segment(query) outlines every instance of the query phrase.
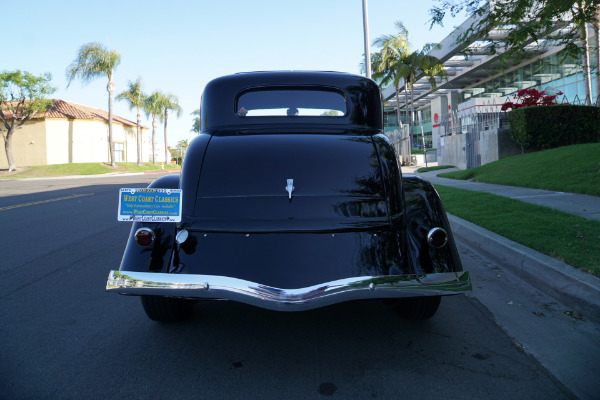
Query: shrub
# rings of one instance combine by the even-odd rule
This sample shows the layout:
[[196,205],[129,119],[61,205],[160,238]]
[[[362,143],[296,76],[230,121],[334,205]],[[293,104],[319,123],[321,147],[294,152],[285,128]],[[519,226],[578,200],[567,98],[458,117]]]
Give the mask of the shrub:
[[574,144],[599,142],[600,136],[600,108],[592,106],[577,106],[565,104],[566,105],[554,105],[547,107],[523,107],[515,109],[507,114],[510,122],[511,138],[523,148],[546,149]]

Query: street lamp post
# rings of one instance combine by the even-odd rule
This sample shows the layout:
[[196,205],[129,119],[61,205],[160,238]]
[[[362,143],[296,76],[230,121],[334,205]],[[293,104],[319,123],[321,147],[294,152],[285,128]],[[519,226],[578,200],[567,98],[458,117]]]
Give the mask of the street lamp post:
[[363,10],[363,16],[364,38],[364,45],[366,74],[367,78],[371,78],[371,74],[370,51],[369,44],[368,21],[368,11],[367,0],[362,0]]

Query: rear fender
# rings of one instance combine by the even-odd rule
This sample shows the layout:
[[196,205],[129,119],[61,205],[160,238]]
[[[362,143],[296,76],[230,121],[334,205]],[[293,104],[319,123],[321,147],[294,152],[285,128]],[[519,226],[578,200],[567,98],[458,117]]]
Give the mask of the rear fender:
[[[124,270],[140,272],[156,272],[165,271],[171,257],[176,228],[176,223],[166,223],[134,222],[132,226],[124,254],[121,263],[120,270]],[[180,175],[167,175],[157,179],[147,187],[151,188],[179,189]],[[153,244],[147,247],[142,247],[135,242],[134,236],[136,231],[143,226],[152,229],[155,233],[155,239]]]
[[[431,273],[454,272],[462,271],[462,265],[455,244],[449,223],[439,195],[431,183],[423,178],[413,175],[404,175],[403,179],[406,213],[406,232],[408,249],[407,253],[408,263],[416,273]],[[437,227],[441,228],[446,231],[448,238],[446,245],[440,248],[436,248],[428,244],[427,236],[431,229]]]

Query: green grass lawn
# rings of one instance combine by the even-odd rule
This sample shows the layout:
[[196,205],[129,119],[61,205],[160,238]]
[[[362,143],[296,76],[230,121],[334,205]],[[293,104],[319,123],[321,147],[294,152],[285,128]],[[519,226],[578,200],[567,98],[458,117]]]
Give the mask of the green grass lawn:
[[453,166],[447,165],[440,165],[442,166],[424,167],[420,168],[415,171],[419,173],[434,171],[451,168],[453,168]]
[[478,167],[462,171],[445,172],[438,175],[441,177],[466,180],[470,178],[474,181],[524,187],[600,196],[600,143],[575,145],[509,157]]
[[549,208],[531,204],[483,192],[478,192],[435,185],[442,199],[446,211],[509,239],[555,258],[589,273],[600,276],[600,222],[586,219]]
[[[43,177],[53,177],[77,175],[93,175],[109,173],[125,173],[154,171],[161,170],[161,164],[143,163],[141,167],[134,163],[116,163],[116,167],[111,167],[110,164],[102,163],[70,163],[68,164],[61,164],[29,167],[25,168],[20,168],[10,173],[4,171],[0,173],[0,179],[36,178]],[[170,164],[165,164],[164,169],[179,169],[181,166]]]

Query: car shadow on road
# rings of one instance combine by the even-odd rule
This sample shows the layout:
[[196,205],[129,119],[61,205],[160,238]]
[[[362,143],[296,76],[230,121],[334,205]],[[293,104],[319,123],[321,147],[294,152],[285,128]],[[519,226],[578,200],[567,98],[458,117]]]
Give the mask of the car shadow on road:
[[397,398],[398,393],[407,393],[408,397],[435,398],[446,388],[451,392],[461,387],[460,392],[468,398],[486,392],[486,398],[502,398],[507,394],[494,389],[499,379],[510,383],[511,393],[535,393],[533,398],[556,397],[557,387],[540,369],[536,361],[519,351],[495,324],[486,309],[475,299],[464,296],[445,297],[437,314],[431,320],[418,322],[401,320],[383,301],[356,301],[303,312],[285,313],[265,310],[233,302],[202,302],[197,304],[191,320],[174,324],[156,323],[148,320],[136,322],[138,354],[143,354],[144,362],[176,370],[179,380],[190,382],[199,377],[212,377],[212,387],[232,393],[254,393],[253,397],[282,398],[310,398],[318,394],[322,396],[338,395],[342,398]]

